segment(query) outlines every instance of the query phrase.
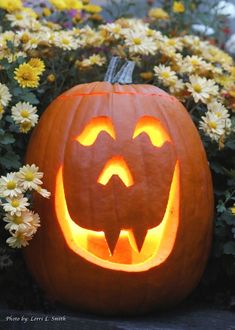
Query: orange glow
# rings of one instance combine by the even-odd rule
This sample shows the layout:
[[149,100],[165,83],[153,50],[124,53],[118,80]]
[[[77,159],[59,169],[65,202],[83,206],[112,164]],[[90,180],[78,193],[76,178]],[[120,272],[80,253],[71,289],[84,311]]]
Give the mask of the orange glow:
[[139,120],[137,124],[133,135],[133,139],[137,137],[139,135],[144,132],[148,135],[150,139],[152,144],[157,147],[161,147],[166,141],[171,142],[171,140],[169,136],[161,124],[160,121],[152,117],[146,116],[144,116]]
[[103,185],[105,185],[109,182],[110,178],[114,175],[117,175],[127,187],[128,187],[134,184],[134,181],[130,171],[123,157],[119,156],[114,156],[107,162],[98,179],[97,182]]
[[105,268],[130,272],[138,272],[145,271],[160,264],[165,261],[172,251],[175,242],[179,220],[179,169],[179,165],[177,160],[174,172],[170,190],[168,202],[164,217],[161,223],[154,228],[148,230],[143,246],[140,252],[137,249],[134,236],[131,230],[121,230],[120,235],[113,254],[110,253],[105,238],[104,232],[100,231],[98,232],[82,228],[71,219],[68,211],[64,193],[63,176],[63,167],[59,169],[56,180],[55,199],[55,208],[57,217],[62,231],[67,244],[72,250],[83,258],[94,264],[98,265]]
[[107,133],[114,139],[116,138],[114,128],[111,121],[108,117],[99,117],[92,119],[85,127],[79,136],[74,139],[84,146],[90,146],[96,141],[97,137],[101,131],[105,131]]

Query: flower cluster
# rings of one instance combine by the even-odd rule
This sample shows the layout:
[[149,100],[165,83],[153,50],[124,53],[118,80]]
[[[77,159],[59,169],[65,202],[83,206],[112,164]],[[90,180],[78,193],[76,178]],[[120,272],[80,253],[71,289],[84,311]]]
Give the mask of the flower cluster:
[[20,64],[18,68],[16,68],[14,72],[15,74],[14,78],[22,88],[24,88],[29,87],[34,88],[38,87],[39,83],[40,76],[43,72],[45,69],[45,65],[43,61],[38,58],[31,58],[29,62],[27,63]]
[[[28,139],[27,133],[37,124],[39,118],[50,102],[64,91],[78,84],[103,80],[109,62],[112,56],[118,56],[125,60],[135,61],[134,82],[152,84],[165,90],[180,100],[186,107],[200,133],[207,150],[209,160],[214,176],[221,175],[226,183],[224,202],[220,202],[221,195],[216,196],[217,208],[223,203],[227,203],[225,208],[232,205],[231,199],[227,202],[226,194],[232,190],[231,183],[233,174],[232,169],[235,165],[231,150],[234,150],[235,76],[235,67],[232,57],[216,46],[216,27],[201,26],[199,20],[188,20],[187,11],[192,15],[195,11],[194,2],[179,1],[163,2],[161,8],[150,6],[146,19],[126,18],[111,19],[107,22],[100,16],[102,8],[91,3],[87,0],[40,0],[44,4],[37,6],[35,1],[27,0],[33,7],[25,7],[20,0],[11,1],[1,0],[0,5],[1,23],[2,27],[0,35],[0,139],[0,167],[4,173],[11,172],[1,178],[1,193],[5,213],[6,228],[12,235],[7,242],[12,246],[24,246],[32,236],[39,223],[38,215],[29,210],[29,199],[23,194],[33,188],[42,194],[48,195],[46,191],[40,188],[41,182],[41,174],[31,166],[22,167],[19,172],[12,172],[22,165]],[[28,168],[36,175],[32,181],[21,176]],[[221,9],[217,8],[216,15],[223,15]],[[197,32],[203,37],[192,35]],[[225,172],[229,174],[228,182]],[[221,156],[224,151],[227,157]],[[228,48],[233,49],[229,42]],[[219,185],[222,179],[218,178]]]
[[6,213],[3,219],[6,223],[5,228],[12,235],[6,240],[10,247],[17,248],[27,246],[40,225],[39,215],[27,208],[30,206],[29,199],[24,195],[32,190],[36,191],[44,197],[49,199],[50,194],[46,189],[42,188],[41,189],[43,173],[38,171],[38,167],[34,165],[26,165],[20,168],[18,172],[10,172],[5,176],[1,176],[0,181],[0,197],[3,201],[2,206]]

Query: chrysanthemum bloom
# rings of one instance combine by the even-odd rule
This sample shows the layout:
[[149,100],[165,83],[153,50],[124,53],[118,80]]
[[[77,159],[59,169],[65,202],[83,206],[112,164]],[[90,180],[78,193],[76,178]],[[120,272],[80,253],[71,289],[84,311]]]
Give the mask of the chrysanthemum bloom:
[[48,190],[45,189],[40,187],[39,185],[35,190],[42,196],[45,198],[50,198],[51,194]]
[[156,43],[151,37],[147,37],[144,33],[145,32],[140,33],[132,30],[128,30],[128,31],[125,35],[125,46],[127,46],[131,54],[137,54],[148,55],[152,54],[152,55],[156,52],[157,48]]
[[18,195],[18,196],[11,198],[7,197],[6,199],[6,203],[4,203],[2,204],[5,211],[10,213],[10,215],[15,215],[20,216],[22,211],[25,211],[29,205],[28,199],[22,195]]
[[79,43],[77,38],[77,40],[71,35],[70,31],[62,31],[64,32],[59,32],[55,33],[55,38],[54,42],[55,46],[64,50],[74,50],[78,48],[79,48]]
[[5,198],[5,197],[9,197],[12,198],[22,193],[22,191],[19,185],[19,180],[16,172],[12,172],[10,173],[9,173],[5,176],[1,176],[0,181],[0,195]]
[[154,8],[150,10],[148,14],[149,16],[150,17],[156,19],[161,19],[166,20],[164,19],[169,19],[169,17],[168,13],[161,8]]
[[17,11],[18,10],[22,9],[23,5],[21,1],[22,0],[13,0],[15,1],[9,0],[1,0],[0,4],[0,8],[7,10],[9,12]]
[[7,214],[6,215],[3,219],[3,220],[8,223],[5,225],[5,229],[10,231],[12,233],[15,231],[19,230],[28,232],[26,233],[31,235],[35,234],[37,230],[40,225],[40,219],[38,214],[31,211],[27,209],[26,211],[21,212],[21,215],[19,216]]
[[35,126],[38,121],[37,108],[31,105],[27,102],[19,102],[14,106],[13,106],[11,110],[12,114],[12,117],[16,124],[20,125],[20,131],[24,133],[27,133],[31,128]]
[[8,105],[12,97],[12,96],[9,91],[8,87],[4,84],[0,83],[0,105],[4,106],[5,108]]
[[172,10],[173,10],[174,13],[183,13],[185,10],[184,4],[180,1],[174,1]]
[[43,177],[43,173],[38,171],[40,170],[39,169],[35,164],[29,165],[28,164],[20,168],[20,170],[18,173],[18,177],[21,184],[22,189],[25,190],[33,190],[31,189],[37,190],[40,184],[41,186],[42,182],[40,179]]
[[192,95],[196,103],[200,101],[204,103],[208,103],[210,100],[211,96],[215,96],[218,95],[219,89],[218,85],[216,85],[215,81],[211,79],[206,79],[206,78],[193,75],[189,77],[190,82],[186,84],[188,90]]
[[0,121],[4,113],[4,109],[2,105],[0,103]]
[[28,63],[30,66],[34,68],[39,75],[43,73],[45,70],[45,65],[43,61],[41,59],[37,58],[31,58],[29,62]]
[[171,67],[160,64],[159,66],[155,66],[154,69],[155,75],[165,86],[169,86],[169,84],[173,81],[177,80],[176,71],[175,73],[172,69],[171,71]]
[[84,5],[83,8],[84,10],[90,13],[100,13],[102,11],[102,7],[98,6],[99,5],[88,4],[86,5]]
[[28,63],[24,63],[14,70],[15,75],[14,77],[22,88],[27,88],[25,87],[34,88],[38,87],[39,83],[39,75],[37,71],[29,64]]
[[6,241],[9,246],[13,248],[19,248],[27,246],[29,244],[28,242],[32,239],[32,235],[29,234],[31,233],[24,230],[18,230],[14,232],[11,237],[9,237]]
[[205,116],[202,116],[202,119],[199,124],[199,128],[205,132],[205,134],[209,136],[212,140],[219,141],[220,138],[230,132],[231,125],[231,121],[230,119],[226,119],[220,118],[214,113],[210,111],[208,111]]

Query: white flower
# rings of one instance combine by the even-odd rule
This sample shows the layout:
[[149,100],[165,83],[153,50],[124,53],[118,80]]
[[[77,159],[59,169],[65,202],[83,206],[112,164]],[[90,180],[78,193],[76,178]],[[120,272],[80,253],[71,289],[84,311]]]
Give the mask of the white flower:
[[155,66],[154,69],[155,75],[165,86],[169,86],[173,81],[174,85],[175,83],[178,79],[176,75],[176,72],[171,69],[171,67],[160,64],[159,66]]
[[193,23],[192,28],[195,32],[198,32],[206,36],[209,36],[214,34],[215,32],[216,31],[212,28],[208,26],[201,24],[194,24]]
[[55,46],[64,50],[74,50],[80,47],[79,46],[78,40],[76,40],[70,32],[71,31],[64,31],[62,32],[55,32],[55,36],[54,41]]
[[175,79],[177,80],[172,80],[169,84],[169,89],[171,93],[176,94],[181,91],[184,90],[185,86],[185,85],[182,79]]
[[128,30],[128,33],[125,34],[125,46],[129,47],[129,52],[132,54],[152,55],[156,52],[157,48],[156,42],[150,37],[148,37],[144,34],[143,33],[141,34],[133,30]]
[[14,27],[20,27],[25,29],[28,28],[32,30],[36,29],[35,28],[35,24],[37,27],[39,23],[36,19],[35,16],[30,15],[30,14],[28,10],[30,9],[28,7],[27,9],[23,11],[19,11],[9,14],[6,15],[6,18],[11,22],[11,26]]
[[209,111],[210,111],[216,115],[219,119],[224,120],[228,119],[230,116],[228,111],[225,107],[225,106],[215,100],[214,100],[207,105]]
[[181,66],[180,71],[181,72],[191,73],[196,71],[199,69],[203,70],[204,69],[208,68],[208,64],[200,57],[196,55],[190,56],[189,55],[184,58]]
[[39,194],[45,198],[50,198],[51,194],[50,192],[43,188],[39,187],[37,187],[36,190]]
[[27,102],[19,102],[14,106],[13,106],[11,110],[14,121],[18,124],[25,122],[31,122],[34,127],[38,120],[38,115],[36,114],[37,110],[38,109]]
[[18,173],[18,177],[23,190],[30,190],[35,189],[33,190],[38,190],[40,184],[41,186],[42,182],[40,179],[43,177],[43,173],[38,171],[39,169],[35,164],[29,165],[28,164],[20,168],[20,170]]
[[40,225],[40,219],[38,215],[29,210],[27,210],[20,213],[22,214],[19,216],[7,214],[6,215],[3,219],[3,220],[8,223],[5,225],[5,229],[10,231],[12,235],[15,231],[27,231],[27,235],[32,235],[36,233],[37,229]]
[[31,233],[24,230],[18,230],[14,232],[11,237],[9,237],[6,241],[9,246],[13,248],[19,248],[27,246],[29,244],[28,242],[32,239],[32,235],[29,234]]
[[39,226],[40,228],[40,218],[38,214],[36,213],[30,212],[30,227],[27,232],[30,234],[28,235],[33,235],[37,232],[38,228]]
[[228,16],[230,19],[235,17],[235,5],[228,1],[220,1],[213,9],[213,13],[216,13],[218,15]]
[[107,31],[110,35],[110,37],[116,40],[120,38],[123,34],[123,29],[120,24],[116,23],[109,23],[105,25],[100,26],[102,32],[103,31]]
[[8,223],[5,225],[5,229],[11,231],[9,232],[13,232],[17,230],[25,230],[30,226],[29,223],[30,217],[26,215],[28,215],[29,210],[27,210],[20,213],[22,214],[18,216],[16,215],[12,215],[7,213],[3,220]]
[[5,176],[1,176],[0,181],[0,195],[3,197],[8,197],[12,198],[22,193],[21,189],[19,185],[19,180],[16,172],[13,172],[9,173]]
[[199,123],[199,128],[205,132],[212,140],[219,141],[220,138],[224,135],[230,133],[231,124],[231,120],[229,119],[224,119],[217,116],[214,112],[208,111],[205,116],[203,116],[201,121]]
[[218,95],[219,88],[216,84],[214,80],[210,79],[208,79],[194,75],[193,75],[189,77],[190,82],[186,84],[188,90],[192,95],[196,103],[200,101],[204,103],[208,103],[210,101],[210,97]]
[[20,131],[24,133],[27,133],[31,128],[35,126],[38,121],[37,108],[31,105],[27,102],[19,102],[14,106],[13,106],[11,110],[12,114],[12,117],[15,122],[15,123],[20,125]]
[[0,104],[5,107],[7,106],[12,97],[12,96],[9,91],[8,87],[4,84],[1,84],[0,82]]
[[95,55],[92,55],[86,59],[82,60],[79,64],[82,68],[85,68],[90,67],[94,65],[101,66],[106,62],[106,58],[101,56],[102,55],[97,54],[93,54]]
[[18,195],[18,196],[11,198],[7,197],[6,200],[8,202],[2,204],[5,211],[10,213],[11,216],[15,215],[20,216],[22,211],[25,211],[29,205],[28,199],[22,195]]

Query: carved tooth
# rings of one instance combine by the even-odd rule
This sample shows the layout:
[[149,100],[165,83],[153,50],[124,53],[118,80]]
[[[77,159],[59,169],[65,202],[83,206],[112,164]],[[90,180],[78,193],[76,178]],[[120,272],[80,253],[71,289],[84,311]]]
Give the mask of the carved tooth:
[[112,255],[113,255],[117,242],[119,238],[120,233],[120,229],[118,227],[115,231],[115,228],[112,228],[112,230],[107,232],[107,231],[104,232],[106,241],[110,252],[111,254]]
[[140,252],[144,243],[144,241],[146,237],[147,233],[147,229],[145,228],[139,227],[135,227],[137,228],[133,228],[131,232],[132,232],[131,237],[132,243],[130,242],[133,247],[133,241],[135,241],[135,246],[137,247],[138,251],[139,252]]

